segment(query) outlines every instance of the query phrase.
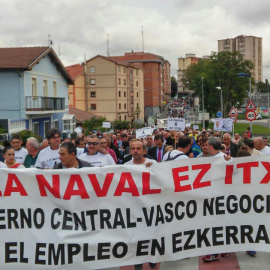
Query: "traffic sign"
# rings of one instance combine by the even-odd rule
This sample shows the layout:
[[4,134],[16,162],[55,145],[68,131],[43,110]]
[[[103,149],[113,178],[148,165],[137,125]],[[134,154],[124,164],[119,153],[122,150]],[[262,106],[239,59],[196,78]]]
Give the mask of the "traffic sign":
[[256,107],[252,100],[250,100],[246,107],[246,111],[251,110],[256,110]]
[[222,112],[220,111],[218,111],[216,115],[217,115],[218,118],[222,118]]
[[237,116],[230,116],[230,117],[233,121],[233,123],[236,123],[238,119],[237,120]]
[[237,110],[235,109],[237,108],[232,107],[229,113],[229,116],[237,116],[238,114]]
[[246,112],[246,116],[245,114],[247,120],[250,121],[254,121],[256,118],[256,112],[252,110],[250,110]]

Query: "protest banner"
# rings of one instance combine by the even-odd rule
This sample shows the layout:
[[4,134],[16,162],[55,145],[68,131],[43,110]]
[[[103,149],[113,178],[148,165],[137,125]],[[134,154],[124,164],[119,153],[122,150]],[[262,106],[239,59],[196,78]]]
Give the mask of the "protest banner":
[[146,262],[159,262],[209,254],[252,250],[269,252],[270,212],[270,197],[269,193],[270,171],[269,157],[264,156],[232,159],[228,163],[222,158],[189,159],[155,164],[148,168],[144,166],[109,166],[101,168],[91,168],[55,170],[21,169],[0,169],[0,269],[82,269],[102,269],[115,266],[130,265]]
[[226,118],[227,119],[223,118],[218,118],[214,119],[214,130],[217,131],[232,132],[233,120],[234,119]]
[[136,138],[140,139],[143,138],[144,138],[148,135],[152,135],[152,128],[150,127],[143,127],[145,128],[137,129],[136,130]]
[[185,119],[183,118],[168,118],[167,123],[167,129],[169,130],[180,131],[184,131],[185,129]]

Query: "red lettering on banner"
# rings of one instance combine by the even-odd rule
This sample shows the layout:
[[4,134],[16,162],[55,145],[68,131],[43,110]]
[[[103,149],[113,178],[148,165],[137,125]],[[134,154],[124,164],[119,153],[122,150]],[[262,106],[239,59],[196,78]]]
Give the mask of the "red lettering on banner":
[[243,183],[246,184],[250,184],[251,182],[251,168],[254,167],[259,167],[259,162],[246,162],[248,163],[243,163],[237,164],[237,168],[243,168]]
[[99,197],[105,197],[107,194],[113,179],[114,173],[107,173],[104,182],[102,189],[99,183],[95,174],[89,174],[88,176],[90,180],[94,190],[98,198]]
[[47,193],[46,189],[56,198],[60,198],[60,180],[59,175],[52,175],[52,187],[43,175],[36,175],[36,177],[38,184],[41,196],[44,197],[48,196]]
[[[8,177],[6,187],[4,192],[4,196],[9,196],[12,194],[10,193],[16,192],[20,193],[21,196],[28,196],[28,195],[22,184],[16,175],[17,174],[8,174]],[[15,182],[16,186],[13,187],[13,185]]]
[[161,189],[150,189],[150,174],[149,172],[145,172],[143,173],[142,174],[142,185],[143,183],[142,195],[155,194],[161,193]]
[[187,172],[188,170],[188,166],[183,166],[185,167],[181,167],[172,169],[172,171],[174,182],[175,188],[175,192],[180,192],[187,191],[192,189],[191,185],[188,185],[182,186],[180,182],[183,181],[189,180],[189,176],[187,175],[179,176],[179,173],[183,172]]
[[233,165],[226,165],[226,169],[225,182],[226,186],[228,184],[232,184],[232,178],[234,167]]
[[[65,200],[70,200],[71,196],[79,196],[83,199],[87,199],[89,198],[89,194],[88,196],[85,186],[81,177],[79,176],[81,175],[71,175],[63,198]],[[79,189],[74,189],[75,184],[77,184],[78,188]]]
[[192,166],[192,170],[201,170],[195,179],[193,185],[193,189],[203,188],[209,186],[211,186],[211,181],[200,182],[206,173],[210,170],[211,166],[211,164],[201,164],[199,165],[194,165]]
[[[116,189],[114,196],[121,196],[123,192],[131,193],[133,197],[134,196],[139,196],[139,193],[136,185],[133,178],[132,177],[131,173],[127,172],[125,172],[121,174],[120,180]],[[129,187],[125,187],[126,183],[127,183]]]
[[263,166],[264,166],[267,171],[267,173],[261,181],[260,184],[268,184],[270,181],[270,163],[268,162],[261,162]]

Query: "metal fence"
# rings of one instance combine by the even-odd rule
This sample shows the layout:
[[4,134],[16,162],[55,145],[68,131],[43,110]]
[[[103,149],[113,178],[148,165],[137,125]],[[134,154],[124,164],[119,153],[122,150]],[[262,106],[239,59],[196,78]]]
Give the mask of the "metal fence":
[[26,97],[25,98],[25,105],[26,111],[43,111],[60,110],[64,110],[65,108],[65,98],[48,97],[34,96],[28,96]]

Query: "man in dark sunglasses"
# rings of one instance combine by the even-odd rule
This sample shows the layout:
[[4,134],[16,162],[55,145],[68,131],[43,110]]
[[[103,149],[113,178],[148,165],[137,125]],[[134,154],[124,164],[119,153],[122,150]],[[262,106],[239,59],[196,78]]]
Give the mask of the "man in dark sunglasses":
[[100,138],[94,135],[88,136],[87,147],[88,152],[83,154],[79,156],[79,159],[87,162],[96,167],[102,167],[110,165],[115,165],[115,163],[112,157],[106,152],[102,151],[104,149],[101,149],[100,144]]

